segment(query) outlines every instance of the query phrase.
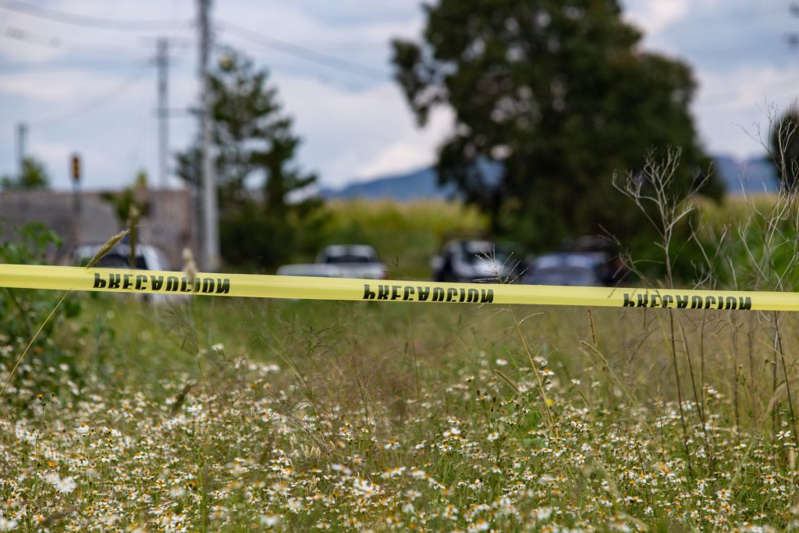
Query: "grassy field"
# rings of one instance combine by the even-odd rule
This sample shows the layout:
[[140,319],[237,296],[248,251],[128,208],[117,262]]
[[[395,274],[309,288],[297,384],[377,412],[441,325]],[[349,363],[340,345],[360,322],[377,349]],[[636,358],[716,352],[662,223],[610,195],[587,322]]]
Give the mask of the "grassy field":
[[[451,530],[456,531],[763,531],[799,529],[796,412],[799,317],[790,314],[648,310],[601,310],[412,304],[186,299],[155,306],[127,297],[71,295],[9,381],[14,361],[58,297],[56,293],[15,291],[0,294],[0,352],[2,389],[0,407],[0,530],[53,531]],[[480,218],[451,206],[341,206],[335,231],[353,241],[375,239],[384,257],[414,257],[393,267],[403,276],[426,276],[427,255],[457,218],[468,231],[482,228]]]
[[[767,316],[715,313],[674,315],[684,422],[677,404],[669,316],[666,312],[549,309],[261,301],[187,301],[155,308],[122,298],[89,300],[81,321],[61,322],[51,342],[80,345],[73,376],[64,368],[32,368],[62,384],[55,394],[37,395],[23,383],[5,393],[16,407],[4,406],[0,423],[0,526],[25,530],[290,530],[331,529],[560,530],[570,529],[688,531],[797,526],[797,468],[791,413],[772,388],[773,326]],[[795,318],[781,317],[782,353],[795,355],[798,341]],[[0,350],[13,351],[18,345],[4,338]]]

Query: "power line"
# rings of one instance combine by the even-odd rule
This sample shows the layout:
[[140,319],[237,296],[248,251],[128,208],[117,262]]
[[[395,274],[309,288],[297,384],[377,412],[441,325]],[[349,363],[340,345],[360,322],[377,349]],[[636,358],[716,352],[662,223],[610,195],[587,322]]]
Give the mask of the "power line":
[[[175,21],[163,19],[139,20],[114,19],[75,14],[47,8],[17,0],[0,0],[0,8],[65,24],[109,30],[139,31],[146,30],[161,30],[176,27]],[[180,25],[190,27],[191,21],[186,20]]]
[[15,27],[6,27],[4,33],[3,31],[2,36],[19,41],[54,48],[61,48],[61,41],[57,38],[44,38],[33,35],[25,30]]
[[[68,40],[59,37],[49,36],[14,25],[6,25],[0,36],[27,43],[79,53],[83,52],[94,53],[99,52],[111,54],[117,57],[121,53],[129,53],[139,50],[139,46],[125,46],[102,44],[95,45]],[[184,37],[164,36],[153,38],[149,36],[139,36],[138,40],[146,46],[157,45],[157,39],[168,38],[171,48],[185,50],[195,45],[195,41]]]
[[[223,21],[219,26],[224,31],[230,32],[254,43],[321,65],[371,79],[387,79],[390,74],[380,69],[311,49],[297,44],[273,37],[268,37],[229,21]],[[0,8],[61,23],[94,28],[135,31],[148,30],[163,30],[166,26],[175,29],[175,22],[168,20],[135,20],[113,19],[76,14],[42,7],[17,0],[0,0]],[[45,44],[41,39],[26,38],[23,30],[7,37]],[[193,24],[191,20],[184,20],[179,26],[188,28]],[[59,46],[60,42],[56,39],[48,46]]]
[[68,111],[28,122],[33,126],[38,126],[47,125],[71,118],[75,116],[84,114],[88,110],[97,108],[112,100],[123,93],[142,79],[149,71],[145,68],[148,64],[144,64],[134,75],[126,79],[121,83],[115,86],[110,90],[97,94],[89,100],[82,103]]
[[97,108],[107,103],[123,93],[142,79],[148,72],[147,63],[144,63],[136,73],[111,89],[97,94],[92,98],[83,102],[69,110],[65,112],[42,117],[31,121],[27,121],[25,125],[32,126],[46,126],[81,115],[89,111]]
[[99,46],[79,44],[73,41],[66,41],[59,37],[50,37],[15,26],[6,26],[0,36],[28,44],[56,49],[76,53],[88,53],[93,55],[99,52],[108,55],[112,55],[117,59],[121,53],[128,53],[135,52],[139,48],[130,48],[122,46],[110,45],[103,45]]
[[[229,21],[223,21],[220,25],[221,29],[235,34],[254,43],[330,68],[341,70],[363,77],[385,79],[389,77],[388,73],[380,69],[318,51],[293,43],[273,37],[268,37]],[[113,19],[75,14],[42,7],[17,0],[0,0],[0,8],[46,19],[61,23],[94,28],[136,31],[147,30],[162,30],[167,26],[174,29],[176,22],[168,20],[135,20]],[[180,25],[187,28],[192,25],[192,21],[186,20]],[[11,38],[20,38],[11,34]]]
[[221,21],[218,25],[222,31],[231,32],[255,43],[330,68],[345,71],[349,73],[372,79],[385,79],[389,77],[388,73],[379,69],[328,54],[320,52],[286,41],[272,37],[268,37],[228,21]]

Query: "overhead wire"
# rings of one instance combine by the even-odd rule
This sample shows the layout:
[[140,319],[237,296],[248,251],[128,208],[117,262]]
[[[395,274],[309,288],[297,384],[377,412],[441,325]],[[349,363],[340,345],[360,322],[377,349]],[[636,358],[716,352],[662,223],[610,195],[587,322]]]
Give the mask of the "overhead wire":
[[32,120],[25,120],[26,125],[38,127],[51,125],[83,115],[91,110],[96,109],[112,101],[140,82],[147,75],[146,62],[141,68],[137,70],[133,76],[128,77],[118,84],[114,85],[111,89],[95,94],[92,98],[83,101],[74,107],[64,112],[57,113]]
[[50,37],[21,28],[21,27],[7,25],[0,33],[0,37],[8,38],[23,43],[76,53],[87,53],[93,55],[97,54],[114,56],[117,59],[121,53],[131,53],[138,50],[133,48],[115,45],[104,45],[100,46],[83,44],[72,41],[66,40],[60,37]]
[[217,19],[217,25],[222,31],[237,35],[256,44],[269,48],[330,68],[335,69],[371,79],[389,79],[389,74],[383,70],[326,53],[321,52],[287,41],[253,31],[230,21]]
[[[98,29],[131,31],[174,29],[176,25],[174,20],[160,19],[145,20],[117,19],[76,14],[48,8],[18,0],[0,0],[0,9],[3,9],[57,22],[86,27],[93,27]],[[187,19],[179,26],[191,27],[192,21]]]
[[4,37],[24,42],[52,48],[61,48],[61,40],[57,38],[48,39],[33,35],[27,31],[17,27],[7,26],[1,34]]
[[[133,75],[129,76],[109,90],[100,92],[89,99],[80,103],[70,110],[32,120],[27,122],[33,126],[47,125],[63,121],[84,114],[90,110],[106,104],[125,92],[140,81],[147,73],[146,66],[150,63],[149,59],[141,61]],[[20,28],[12,26],[6,26],[4,31],[0,32],[0,36],[5,37],[32,44],[68,50],[74,47],[60,38],[47,38]],[[129,52],[131,49],[116,47],[116,52],[121,51]],[[5,7],[4,4],[8,4],[8,0],[0,0],[0,7]],[[102,52],[113,52],[108,47],[102,46]],[[130,68],[130,64],[119,67]],[[184,40],[178,44],[186,44]]]
[[[228,20],[218,20],[216,26],[224,32],[238,36],[253,43],[329,68],[338,70],[364,78],[384,80],[390,78],[389,73],[381,69],[319,51],[281,39],[261,34]],[[61,23],[93,28],[135,31],[149,30],[176,29],[175,20],[141,20],[115,19],[83,15],[51,9],[18,0],[0,0],[0,8]],[[193,20],[185,20],[176,27],[189,28],[193,25]],[[23,35],[18,33],[7,37],[25,40]]]
[[[216,27],[223,31],[234,34],[253,43],[323,66],[367,78],[384,80],[389,78],[389,74],[384,70],[316,50],[281,39],[261,34],[228,20],[218,20]],[[132,31],[176,29],[175,21],[163,19],[145,20],[117,19],[83,15],[57,10],[18,0],[0,0],[0,8],[61,23],[94,28]],[[187,29],[193,26],[193,20],[184,20],[176,26]]]
[[29,121],[32,126],[38,126],[47,125],[66,120],[75,116],[82,115],[90,109],[95,109],[113,100],[138,83],[148,74],[147,63],[143,63],[136,71],[134,75],[126,78],[120,83],[110,89],[96,94],[91,98],[82,102],[73,108],[65,112]]

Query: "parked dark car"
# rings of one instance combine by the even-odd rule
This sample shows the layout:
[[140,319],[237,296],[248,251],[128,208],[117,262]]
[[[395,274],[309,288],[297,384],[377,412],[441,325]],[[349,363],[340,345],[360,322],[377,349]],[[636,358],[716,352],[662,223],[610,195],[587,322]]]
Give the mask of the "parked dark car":
[[629,273],[625,267],[620,255],[617,245],[607,238],[596,235],[584,235],[572,240],[564,242],[558,252],[571,253],[592,254],[597,263],[596,268],[601,284],[608,286],[618,285]]
[[523,283],[537,285],[588,286],[600,286],[608,284],[604,276],[607,255],[601,252],[576,253],[572,252],[563,252],[538,256],[530,263],[528,273],[523,279]]
[[449,242],[441,249],[440,253],[432,258],[431,263],[434,281],[455,282],[492,282],[513,280],[517,277],[513,262],[505,251],[497,247],[493,242],[485,240],[455,240]]
[[[144,244],[138,244],[135,249],[134,268],[148,270],[167,270],[168,266],[164,254],[156,247]],[[130,268],[130,245],[126,242],[122,242],[110,250],[97,262],[96,267],[117,268]],[[72,263],[79,265],[85,264],[102,249],[103,244],[84,244],[76,247],[72,255]]]

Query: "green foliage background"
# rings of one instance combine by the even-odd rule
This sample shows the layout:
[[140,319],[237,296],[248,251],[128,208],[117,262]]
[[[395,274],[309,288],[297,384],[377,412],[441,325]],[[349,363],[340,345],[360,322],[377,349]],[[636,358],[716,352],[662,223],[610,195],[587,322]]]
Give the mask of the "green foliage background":
[[[78,326],[73,320],[80,315],[82,308],[79,298],[66,298],[62,305],[61,313],[44,327],[42,333],[31,347],[28,357],[18,368],[12,381],[15,393],[12,397],[16,406],[27,407],[37,394],[67,394],[79,379],[75,364],[75,353],[78,345],[75,338],[59,338],[56,334],[60,329]],[[0,288],[0,345],[8,346],[7,350],[0,350],[0,362],[5,372],[10,372],[15,366],[17,359],[41,323],[53,308],[59,295],[52,291],[40,291]],[[62,244],[56,233],[39,224],[32,224],[20,228],[16,240],[0,242],[0,263],[19,264],[45,264],[48,251]],[[60,369],[58,375],[47,369]]]
[[[671,146],[682,150],[682,163],[672,189],[675,195],[685,194],[711,168],[701,147],[688,109],[696,86],[687,64],[639,49],[641,33],[622,19],[620,3],[587,0],[565,3],[555,0],[522,3],[511,0],[443,0],[424,6],[427,22],[421,43],[396,39],[392,44],[396,77],[420,123],[424,123],[432,109],[446,103],[456,114],[455,132],[439,150],[437,169],[441,183],[454,183],[468,201],[489,215],[494,233],[504,233],[532,247],[551,246],[570,236],[607,232],[624,241],[647,231],[641,215],[610,186],[614,173],[638,172],[648,156],[660,157]],[[484,162],[499,162],[505,174],[498,180],[480,169]],[[712,178],[702,191],[717,198],[722,190]]]
[[799,106],[795,105],[785,111],[773,125],[770,134],[769,142],[770,158],[774,165],[783,188],[787,191],[796,191],[797,183],[799,183]]
[[[269,72],[264,68],[257,68],[251,60],[233,49],[228,49],[220,56],[217,68],[211,73],[210,82],[212,117],[213,156],[219,196],[221,253],[227,263],[246,269],[258,269],[274,267],[286,261],[294,254],[315,250],[320,244],[317,234],[324,217],[321,201],[310,193],[308,188],[317,181],[316,174],[303,172],[293,160],[301,139],[292,133],[292,119],[283,112],[276,88],[269,84]],[[200,187],[200,145],[196,143],[186,151],[177,155],[178,176],[193,187]]]
[[0,191],[25,190],[45,189],[49,187],[50,179],[46,169],[43,163],[33,157],[28,156],[23,159],[21,175],[17,176],[5,175],[0,179]]

